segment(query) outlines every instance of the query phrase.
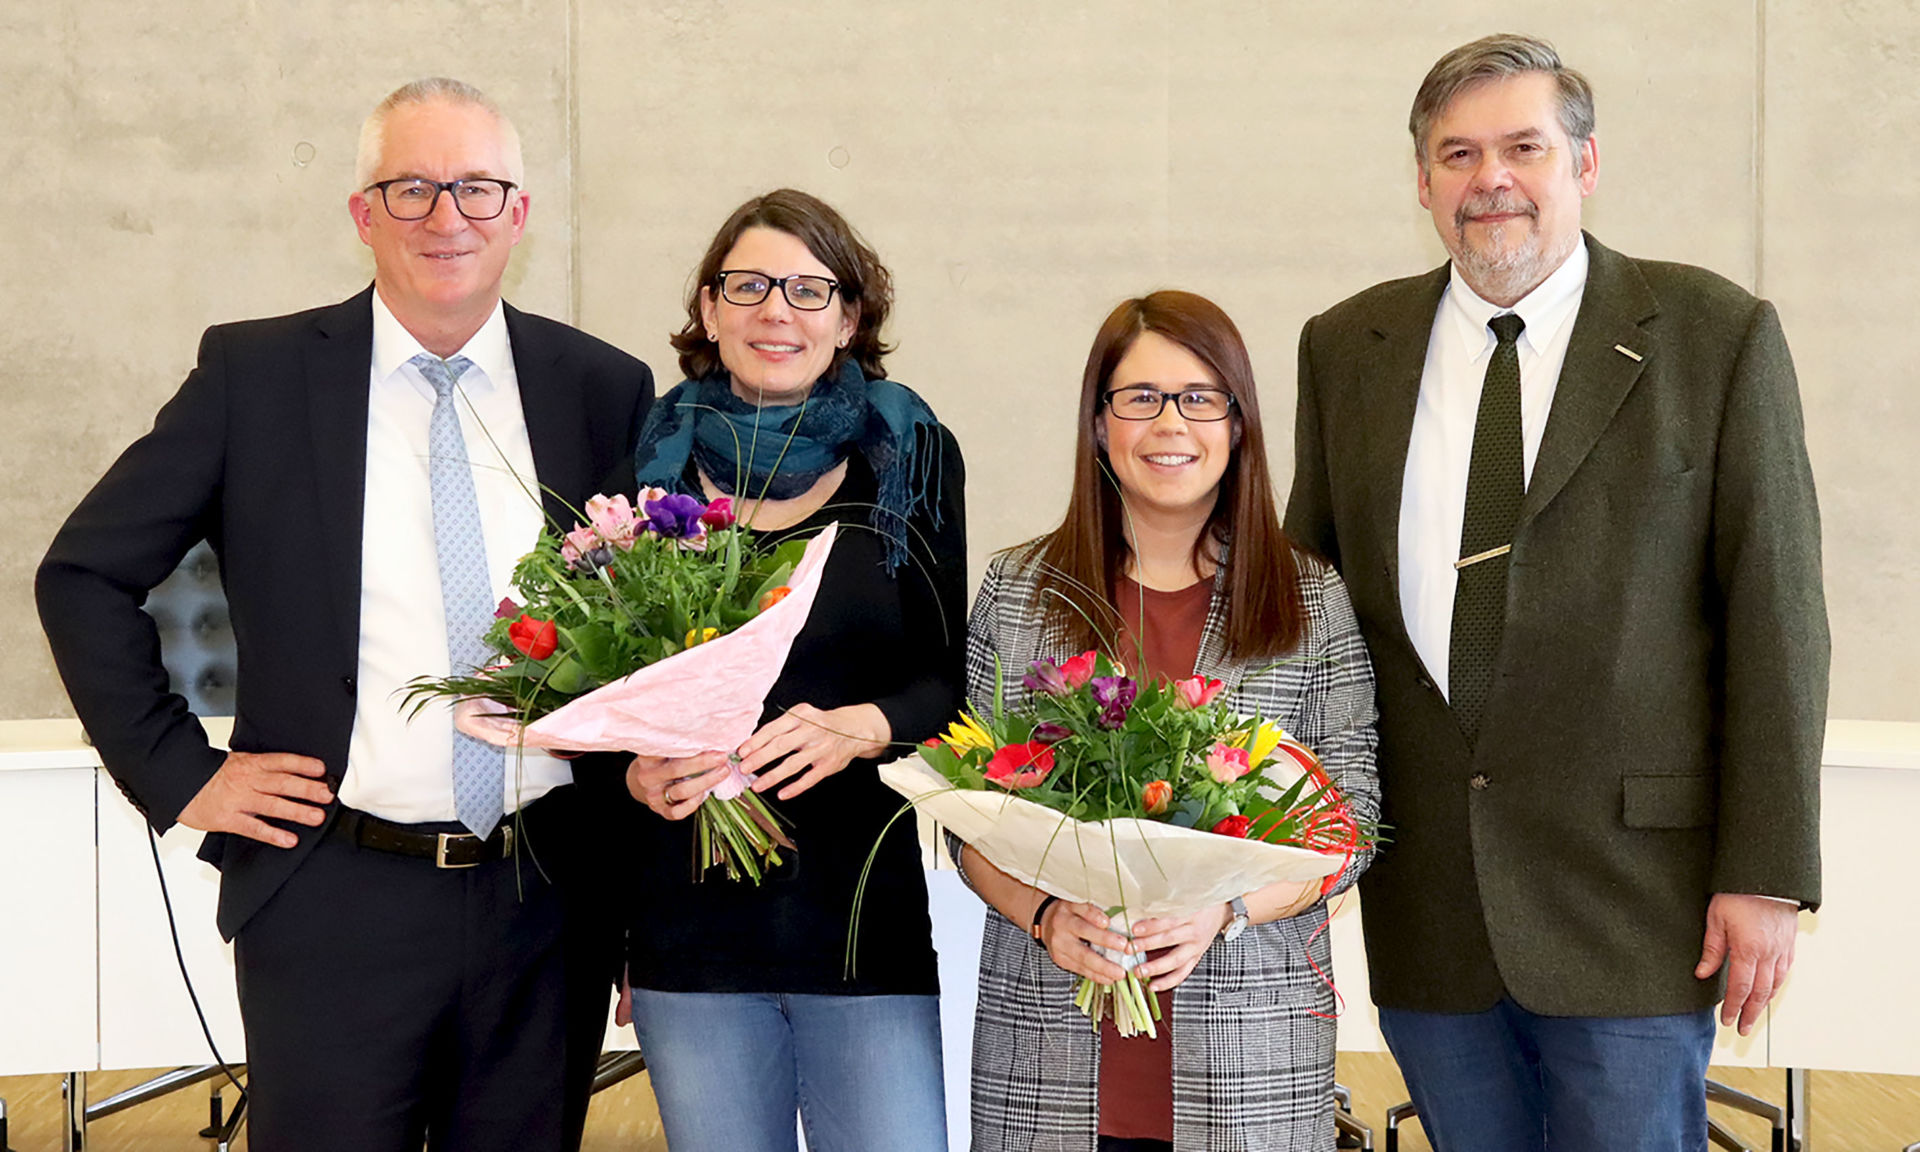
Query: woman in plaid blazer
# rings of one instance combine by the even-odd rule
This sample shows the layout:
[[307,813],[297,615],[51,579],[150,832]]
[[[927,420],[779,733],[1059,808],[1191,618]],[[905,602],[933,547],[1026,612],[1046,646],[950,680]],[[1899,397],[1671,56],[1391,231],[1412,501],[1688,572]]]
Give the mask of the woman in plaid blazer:
[[[997,686],[1010,708],[1025,702],[1021,677],[1034,659],[1060,660],[1094,645],[1141,656],[1149,672],[1219,678],[1234,708],[1276,719],[1316,752],[1363,822],[1378,816],[1372,673],[1344,586],[1329,566],[1290,548],[1278,528],[1250,364],[1233,323],[1213,304],[1189,293],[1161,292],[1120,305],[1101,328],[1084,374],[1073,495],[1060,529],[994,557],[971,614],[967,653],[969,696],[978,709],[990,706]],[[1171,1131],[1145,1137],[1109,1116],[1164,1088],[1151,1081],[1135,1092],[1140,1067],[1129,1057],[1127,1095],[1102,1094],[1102,1075],[1122,1075],[1071,1000],[1077,978],[1118,979],[1121,970],[1088,946],[1124,947],[1098,908],[1058,902],[1004,874],[950,836],[966,881],[990,904],[982,950],[972,1072],[974,1152],[1331,1149],[1335,1022],[1326,908],[1318,883],[1276,886],[1244,896],[1244,912],[1223,904],[1183,920],[1148,920],[1136,925],[1135,948],[1153,956],[1142,969],[1160,993],[1171,987]],[[1362,852],[1348,862],[1332,891],[1348,888],[1369,860]],[[1167,635],[1184,599],[1198,635]]]

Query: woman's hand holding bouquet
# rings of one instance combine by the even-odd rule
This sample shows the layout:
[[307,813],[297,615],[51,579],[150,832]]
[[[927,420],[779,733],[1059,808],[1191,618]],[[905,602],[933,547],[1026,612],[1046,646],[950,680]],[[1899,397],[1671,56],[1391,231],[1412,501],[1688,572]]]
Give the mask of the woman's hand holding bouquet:
[[1037,660],[1022,680],[1030,695],[1024,708],[1010,711],[996,699],[991,717],[965,715],[921,749],[920,759],[882,767],[882,777],[1007,875],[1060,898],[1045,911],[1037,933],[1058,965],[1083,977],[1075,1001],[1097,1022],[1110,1011],[1123,1034],[1152,1029],[1159,1007],[1146,985],[1170,989],[1192,971],[1226,920],[1226,900],[1258,891],[1271,902],[1270,916],[1303,909],[1335,882],[1347,858],[1376,834],[1357,820],[1311,751],[1262,718],[1237,716],[1222,700],[1223,683],[1198,677],[1173,683],[1140,683],[1103,655],[1088,652],[1059,664]]

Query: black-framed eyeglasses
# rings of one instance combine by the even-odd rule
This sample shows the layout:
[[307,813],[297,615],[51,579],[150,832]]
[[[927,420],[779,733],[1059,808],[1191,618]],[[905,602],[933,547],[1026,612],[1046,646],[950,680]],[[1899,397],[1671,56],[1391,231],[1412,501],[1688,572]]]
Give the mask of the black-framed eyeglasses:
[[722,298],[731,304],[747,307],[760,305],[776,287],[780,290],[788,304],[796,310],[817,311],[828,307],[839,284],[831,278],[807,275],[798,275],[775,278],[760,272],[744,270],[722,270],[715,277]]
[[1102,398],[1114,416],[1120,419],[1145,421],[1158,418],[1169,400],[1173,401],[1180,416],[1188,421],[1211,422],[1227,419],[1235,405],[1235,398],[1229,391],[1216,388],[1197,387],[1171,392],[1143,385],[1116,389],[1106,393]]
[[460,214],[470,220],[481,221],[495,219],[506,209],[510,191],[518,186],[510,181],[488,178],[462,179],[442,182],[416,178],[403,178],[377,182],[367,186],[367,191],[378,189],[388,214],[398,220],[410,221],[424,219],[432,215],[442,192],[448,193]]

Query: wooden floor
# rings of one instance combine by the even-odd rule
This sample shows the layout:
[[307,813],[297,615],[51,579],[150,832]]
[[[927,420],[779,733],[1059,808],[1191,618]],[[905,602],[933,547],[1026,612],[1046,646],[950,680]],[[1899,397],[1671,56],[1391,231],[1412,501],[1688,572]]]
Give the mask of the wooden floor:
[[[1898,1152],[1920,1138],[1920,1078],[1815,1072],[1810,1074],[1808,1152]],[[213,1143],[196,1135],[208,1120],[208,1085],[199,1085],[105,1119],[89,1127],[90,1152],[210,1152]],[[588,1127],[584,1152],[667,1152],[647,1078],[642,1074],[597,1096]],[[60,1151],[61,1080],[50,1076],[0,1078],[0,1099],[6,1100],[12,1152],[56,1152]],[[1384,1111],[1406,1097],[1396,1068],[1386,1055],[1342,1054],[1339,1067],[1339,1080],[1352,1091],[1356,1116],[1374,1128],[1376,1148],[1385,1148]],[[1715,1068],[1714,1079],[1777,1104],[1783,1103],[1785,1086],[1782,1072]],[[1716,1106],[1712,1113],[1759,1152],[1770,1147],[1766,1123]],[[95,1101],[145,1079],[151,1072],[94,1073],[89,1079],[89,1094]],[[1401,1129],[1401,1152],[1431,1152],[1415,1122]],[[246,1149],[244,1134],[234,1147]]]

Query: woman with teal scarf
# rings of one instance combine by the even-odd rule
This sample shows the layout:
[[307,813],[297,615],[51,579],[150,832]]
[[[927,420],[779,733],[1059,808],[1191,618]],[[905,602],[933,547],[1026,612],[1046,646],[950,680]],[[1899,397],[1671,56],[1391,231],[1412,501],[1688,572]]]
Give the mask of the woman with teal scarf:
[[[628,890],[630,1012],[674,1152],[793,1150],[797,1112],[815,1149],[883,1151],[946,1148],[936,973],[922,866],[912,820],[885,827],[900,805],[873,769],[937,732],[962,704],[966,579],[962,459],[953,438],[916,393],[884,377],[881,331],[891,304],[890,274],[834,209],[808,194],[784,189],[751,200],[732,215],[710,245],[689,291],[687,325],[673,338],[687,379],[655,405],[635,456],[638,481],[708,499],[730,495],[742,520],[765,537],[809,536],[835,520],[841,529],[812,611],[768,700],[761,727],[737,752],[741,768],[790,823],[797,850],[760,885],[691,878],[691,813],[725,774],[722,753],[683,759],[635,758],[626,776],[627,791],[650,811],[635,814],[640,868]],[[865,916],[852,966],[846,956],[849,920],[862,866],[877,841],[881,846],[863,895]]]

